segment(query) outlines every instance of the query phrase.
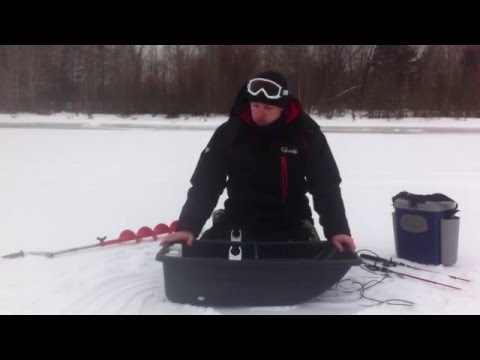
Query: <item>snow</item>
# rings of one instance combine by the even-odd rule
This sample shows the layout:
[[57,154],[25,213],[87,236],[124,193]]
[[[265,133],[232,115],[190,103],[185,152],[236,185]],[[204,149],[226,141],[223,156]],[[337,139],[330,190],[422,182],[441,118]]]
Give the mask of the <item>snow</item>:
[[[480,160],[478,156],[480,119],[358,119],[346,118],[316,119],[324,130],[340,169],[343,181],[342,190],[349,220],[358,249],[369,249],[386,258],[395,256],[390,199],[402,190],[420,194],[443,193],[458,201],[461,216],[458,261],[451,267],[412,264],[441,273],[433,273],[397,267],[393,270],[462,288],[458,290],[409,278],[391,277],[365,291],[363,296],[380,301],[395,299],[412,302],[413,306],[381,304],[360,296],[360,285],[383,278],[355,266],[335,288],[326,292],[317,300],[296,306],[243,308],[207,308],[172,303],[164,296],[163,265],[155,260],[159,241],[132,242],[70,253],[53,258],[31,255],[13,259],[0,259],[0,314],[416,314],[480,314],[480,267],[476,225],[480,200]],[[0,255],[20,251],[54,251],[98,243],[96,237],[117,238],[122,230],[168,223],[176,219],[185,200],[191,174],[202,150],[216,127],[225,120],[225,116],[168,118],[145,116],[122,118],[113,116],[58,114],[47,116],[18,114],[0,116],[0,232]],[[471,279],[470,283],[452,279],[445,274]],[[217,208],[225,198],[223,194]]]

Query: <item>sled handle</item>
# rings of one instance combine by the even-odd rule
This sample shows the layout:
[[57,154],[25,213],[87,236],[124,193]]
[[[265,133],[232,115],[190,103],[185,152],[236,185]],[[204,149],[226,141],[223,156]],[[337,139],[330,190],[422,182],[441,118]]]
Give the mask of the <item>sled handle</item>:
[[332,244],[330,248],[325,251],[322,251],[314,257],[314,260],[320,260],[324,261],[328,260],[332,260],[338,252],[335,246]]

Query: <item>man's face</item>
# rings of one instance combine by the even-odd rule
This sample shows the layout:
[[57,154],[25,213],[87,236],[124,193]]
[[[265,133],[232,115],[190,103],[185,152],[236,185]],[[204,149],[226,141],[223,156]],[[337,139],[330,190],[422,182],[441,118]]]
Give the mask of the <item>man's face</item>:
[[251,110],[252,118],[255,123],[260,126],[265,126],[270,124],[277,120],[280,116],[283,110],[283,108],[272,105],[259,102],[251,102],[250,105]]

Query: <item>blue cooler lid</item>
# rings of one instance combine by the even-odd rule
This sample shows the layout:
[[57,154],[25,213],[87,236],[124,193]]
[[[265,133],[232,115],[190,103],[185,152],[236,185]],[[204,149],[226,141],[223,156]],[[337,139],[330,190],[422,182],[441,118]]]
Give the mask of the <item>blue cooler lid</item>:
[[404,191],[392,197],[393,206],[398,209],[414,209],[419,211],[440,212],[451,211],[453,216],[457,212],[458,204],[452,199],[443,194],[438,193],[426,195],[414,194]]

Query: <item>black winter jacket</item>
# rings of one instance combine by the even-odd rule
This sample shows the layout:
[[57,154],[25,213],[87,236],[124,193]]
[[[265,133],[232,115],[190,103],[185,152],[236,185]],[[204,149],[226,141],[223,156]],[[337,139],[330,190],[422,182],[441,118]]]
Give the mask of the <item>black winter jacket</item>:
[[304,112],[296,99],[291,98],[281,118],[266,127],[259,127],[252,120],[248,102],[242,89],[238,96],[228,120],[217,129],[201,155],[191,180],[191,187],[179,218],[177,231],[186,230],[190,231],[197,237],[216,205],[226,186],[228,197],[225,203],[225,214],[234,227],[261,234],[267,234],[271,232],[288,231],[302,226],[303,219],[311,219],[312,215],[306,194],[308,190],[312,194],[314,208],[319,215],[325,236],[329,241],[334,234],[350,234],[344,206],[339,185],[341,180],[337,166],[325,137],[316,123]]

